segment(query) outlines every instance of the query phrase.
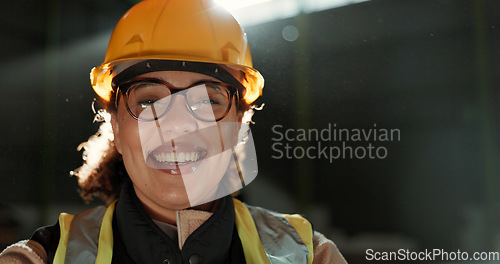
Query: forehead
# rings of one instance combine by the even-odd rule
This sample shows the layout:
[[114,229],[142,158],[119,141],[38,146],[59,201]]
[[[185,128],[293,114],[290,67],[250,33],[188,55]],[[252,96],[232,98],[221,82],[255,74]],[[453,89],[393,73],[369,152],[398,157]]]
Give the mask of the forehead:
[[220,81],[213,77],[199,73],[182,71],[158,71],[156,72],[152,72],[141,75],[135,78],[153,78],[162,80],[167,82],[177,87],[188,86],[199,81]]

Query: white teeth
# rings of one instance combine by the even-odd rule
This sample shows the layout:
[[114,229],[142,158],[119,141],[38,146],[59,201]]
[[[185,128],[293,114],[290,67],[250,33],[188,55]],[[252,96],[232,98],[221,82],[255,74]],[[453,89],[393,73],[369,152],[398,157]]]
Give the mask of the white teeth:
[[180,153],[178,154],[177,155],[177,161],[180,162],[184,162],[186,161],[184,153]]
[[160,153],[154,153],[153,155],[155,159],[159,162],[166,163],[171,163],[178,162],[176,163],[194,162],[198,160],[199,156],[198,152],[183,152],[177,153],[173,152],[169,152],[167,153],[164,152]]

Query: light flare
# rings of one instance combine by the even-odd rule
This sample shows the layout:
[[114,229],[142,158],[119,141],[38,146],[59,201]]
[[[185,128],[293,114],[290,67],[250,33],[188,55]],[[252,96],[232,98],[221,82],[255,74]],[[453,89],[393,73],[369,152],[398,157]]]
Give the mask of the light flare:
[[80,144],[76,149],[80,152],[83,148],[82,159],[84,160],[84,164],[76,170],[70,172],[70,175],[74,175],[78,177],[79,184],[83,184],[93,172],[97,168],[98,168],[102,161],[106,156],[106,152],[109,148],[109,144],[114,141],[114,135],[112,130],[111,119],[111,115],[107,112],[103,110],[99,110],[97,115],[98,115],[100,119],[104,121],[100,126],[98,132],[90,137],[87,141]]

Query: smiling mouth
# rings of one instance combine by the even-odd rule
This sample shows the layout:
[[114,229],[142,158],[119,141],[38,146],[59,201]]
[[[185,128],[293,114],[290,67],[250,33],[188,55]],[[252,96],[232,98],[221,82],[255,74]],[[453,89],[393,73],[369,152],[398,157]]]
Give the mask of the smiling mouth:
[[156,161],[163,164],[175,166],[175,165],[180,166],[196,162],[203,158],[206,154],[206,152],[204,151],[195,151],[191,152],[160,152],[152,153],[152,155]]
[[204,145],[187,142],[176,142],[172,140],[171,142],[157,146],[156,148],[148,152],[147,151],[146,163],[149,167],[171,175],[178,175],[183,173],[188,174],[197,170],[201,165],[208,154],[208,150]]

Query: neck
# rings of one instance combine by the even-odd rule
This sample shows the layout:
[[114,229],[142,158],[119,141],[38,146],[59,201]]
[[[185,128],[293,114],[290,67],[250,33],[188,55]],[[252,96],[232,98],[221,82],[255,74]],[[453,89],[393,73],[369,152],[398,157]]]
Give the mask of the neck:
[[153,201],[149,201],[144,195],[136,190],[136,194],[144,209],[150,218],[155,220],[177,226],[177,210],[191,209],[203,211],[213,212],[216,208],[217,203],[214,201],[193,207],[189,207],[189,205],[181,206],[164,206]]

